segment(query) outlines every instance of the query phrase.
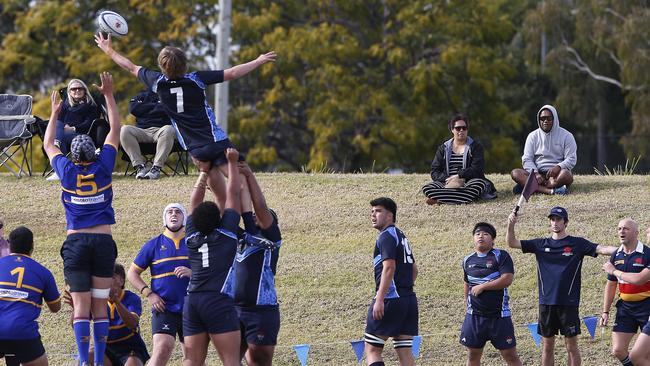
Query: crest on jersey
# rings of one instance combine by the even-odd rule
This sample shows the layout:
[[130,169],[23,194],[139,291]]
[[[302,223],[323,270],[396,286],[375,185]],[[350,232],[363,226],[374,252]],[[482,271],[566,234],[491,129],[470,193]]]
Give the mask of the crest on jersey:
[[572,248],[568,246],[564,247],[562,255],[565,256],[572,256],[573,254]]

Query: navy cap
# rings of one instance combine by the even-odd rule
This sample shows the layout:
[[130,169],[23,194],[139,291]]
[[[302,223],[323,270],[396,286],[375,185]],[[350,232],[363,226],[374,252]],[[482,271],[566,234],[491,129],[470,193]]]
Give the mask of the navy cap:
[[568,214],[565,208],[558,206],[556,206],[551,209],[548,215],[549,218],[553,216],[557,216],[566,220],[568,220]]

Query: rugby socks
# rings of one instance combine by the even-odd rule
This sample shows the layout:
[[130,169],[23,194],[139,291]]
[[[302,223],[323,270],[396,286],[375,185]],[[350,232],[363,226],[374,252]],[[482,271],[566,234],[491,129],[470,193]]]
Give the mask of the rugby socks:
[[374,335],[369,333],[365,333],[364,336],[364,341],[369,344],[375,347],[384,348],[385,342],[383,339]]
[[79,362],[81,365],[89,363],[89,355],[90,333],[90,320],[87,318],[74,318],[73,324],[73,328],[78,351],[79,355]]
[[99,319],[95,319],[93,323],[94,354],[94,366],[100,366],[104,364],[104,355],[106,348],[107,341],[109,330],[109,320],[106,318]]
[[378,362],[374,362],[368,366],[385,366],[385,363],[381,361],[376,361]]
[[629,354],[625,359],[621,360],[620,361],[623,366],[633,366],[633,364],[631,360],[630,359]]

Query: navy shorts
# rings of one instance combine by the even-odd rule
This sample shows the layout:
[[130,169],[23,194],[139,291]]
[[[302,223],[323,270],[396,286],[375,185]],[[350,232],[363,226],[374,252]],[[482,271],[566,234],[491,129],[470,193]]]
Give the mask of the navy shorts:
[[[227,164],[227,159],[225,155],[226,149],[235,147],[228,138],[220,141],[207,144],[201,147],[190,150],[190,155],[198,160],[206,162],[208,161],[211,162],[213,167],[222,165]],[[244,161],[244,156],[240,152],[239,161]]]
[[643,333],[646,335],[650,336],[650,321],[644,325],[641,331]]
[[185,336],[190,336],[201,333],[217,334],[240,330],[239,321],[233,299],[220,293],[214,292],[198,292],[188,294],[185,299],[183,310],[183,332]]
[[280,317],[279,306],[242,307],[238,306],[236,308],[240,323],[242,336],[242,343],[247,343],[257,345],[270,345],[275,346],[277,343],[277,339],[280,327]]
[[40,337],[37,338],[20,340],[0,340],[0,358],[4,357],[7,365],[16,365],[33,361],[45,354],[45,350],[41,341]]
[[117,247],[111,235],[107,234],[78,233],[68,235],[61,248],[60,252],[64,265],[64,275],[66,283],[70,286],[70,292],[86,292],[91,290],[91,276],[109,278],[113,278],[115,260],[117,256]]
[[373,316],[373,308],[375,300],[374,298],[369,307],[365,332],[377,336],[395,337],[401,335],[418,335],[418,310],[417,297],[414,295],[405,297],[386,299],[384,301],[384,317],[380,320],[375,320]]
[[183,342],[183,317],[182,313],[174,313],[166,311],[161,313],[153,310],[151,324],[152,322],[152,334],[166,334],[170,335],[175,338],[178,334],[179,342]]
[[138,357],[144,365],[150,357],[147,351],[145,343],[139,335],[137,335],[124,341],[113,343],[108,343],[106,349],[106,356],[114,366],[121,366],[125,364],[130,356]]
[[581,334],[579,311],[578,306],[550,305],[545,305],[539,304],[539,318],[538,322],[537,333],[545,337],[553,337],[559,333],[566,337],[572,337]]
[[466,314],[461,330],[460,339],[460,343],[465,346],[471,348],[482,349],[489,340],[495,348],[499,350],[504,350],[512,348],[516,346],[516,342],[513,323],[510,317],[488,317],[472,314]]
[[637,307],[633,310],[627,308],[620,299],[616,306],[617,310],[614,324],[612,330],[613,332],[630,333],[636,334],[639,329],[643,329],[648,322],[648,318],[650,315],[650,309],[644,309],[642,310]]

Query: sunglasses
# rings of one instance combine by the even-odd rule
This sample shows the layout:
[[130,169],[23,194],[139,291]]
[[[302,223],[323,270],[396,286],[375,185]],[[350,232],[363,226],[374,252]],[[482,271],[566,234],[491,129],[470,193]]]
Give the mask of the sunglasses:
[[553,121],[553,117],[551,116],[540,116],[540,121]]
[[70,91],[74,92],[79,91],[84,91],[86,90],[82,87],[72,87],[74,88],[70,88]]
[[453,129],[457,131],[465,131],[467,130],[467,126],[454,126]]

